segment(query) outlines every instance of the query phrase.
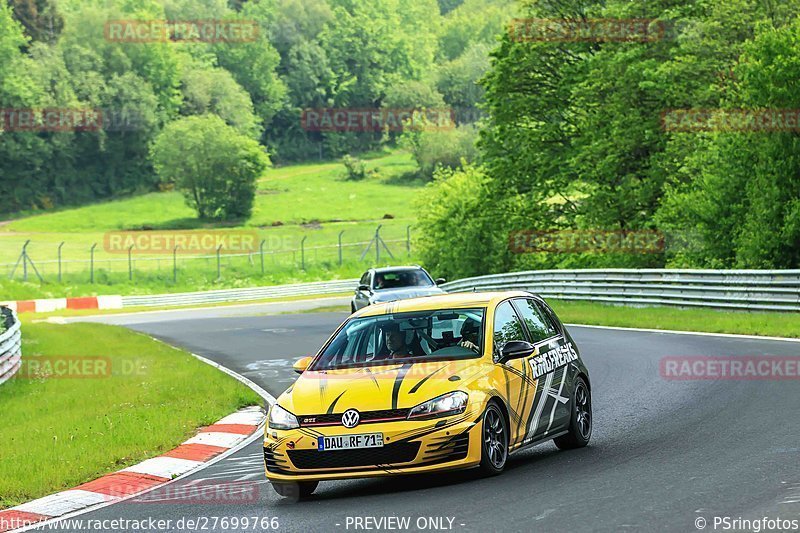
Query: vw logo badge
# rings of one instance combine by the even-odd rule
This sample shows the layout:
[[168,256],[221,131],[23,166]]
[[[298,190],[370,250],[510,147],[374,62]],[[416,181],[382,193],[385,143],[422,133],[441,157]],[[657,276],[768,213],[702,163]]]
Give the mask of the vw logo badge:
[[360,416],[358,411],[354,409],[349,409],[343,413],[342,418],[342,423],[344,427],[349,428],[353,428],[357,426],[360,420]]

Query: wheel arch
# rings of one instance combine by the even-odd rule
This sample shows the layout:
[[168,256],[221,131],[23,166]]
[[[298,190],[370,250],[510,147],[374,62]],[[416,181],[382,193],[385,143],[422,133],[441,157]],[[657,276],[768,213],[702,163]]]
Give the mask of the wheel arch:
[[503,398],[497,395],[494,395],[488,398],[487,404],[487,408],[490,403],[497,405],[503,416],[505,421],[507,433],[507,437],[510,444],[511,439],[511,435],[512,429],[510,423],[510,418],[508,408]]

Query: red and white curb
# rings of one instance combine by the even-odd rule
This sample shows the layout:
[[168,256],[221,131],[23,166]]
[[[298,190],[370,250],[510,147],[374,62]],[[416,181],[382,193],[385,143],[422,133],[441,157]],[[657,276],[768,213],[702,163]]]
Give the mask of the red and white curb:
[[[81,514],[137,497],[165,485],[178,481],[230,456],[261,437],[266,420],[264,408],[255,406],[246,408],[225,417],[214,424],[204,428],[195,436],[174,449],[162,455],[97,479],[69,490],[53,494],[0,512],[0,533],[15,531],[24,531],[41,525]],[[231,376],[251,389],[264,399],[271,406],[276,400],[271,394],[249,379],[215,362],[196,354],[190,355]]]
[[230,415],[203,429],[194,437],[167,453],[68,490],[49,495],[0,512],[0,532],[10,531],[100,505],[114,503],[137,496],[170,482],[176,478],[193,472],[213,459],[233,451],[252,441],[251,436],[260,434],[265,418],[264,410],[260,407],[248,407]]
[[122,309],[123,305],[122,296],[104,296],[65,298],[48,299],[26,300],[4,302],[0,302],[0,305],[6,306],[18,313],[25,313],[29,312],[42,313],[71,309],[81,310],[88,309]]

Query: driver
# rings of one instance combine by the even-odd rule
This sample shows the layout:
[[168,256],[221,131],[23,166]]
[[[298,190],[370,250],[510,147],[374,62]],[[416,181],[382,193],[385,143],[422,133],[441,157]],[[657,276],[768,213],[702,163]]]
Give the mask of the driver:
[[394,324],[389,324],[383,329],[386,336],[386,346],[389,353],[386,358],[389,359],[408,357],[412,355],[410,349],[406,343],[406,334],[400,330],[398,325]]
[[476,353],[480,353],[480,325],[475,319],[467,318],[462,325],[460,330],[461,336],[461,340],[457,345],[475,351]]

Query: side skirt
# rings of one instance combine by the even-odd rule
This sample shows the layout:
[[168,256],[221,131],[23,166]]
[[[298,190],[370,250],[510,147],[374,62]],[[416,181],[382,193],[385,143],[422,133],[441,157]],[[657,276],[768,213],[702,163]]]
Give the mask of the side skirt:
[[554,439],[564,435],[568,433],[568,430],[565,430],[558,433],[554,434],[532,441],[517,448],[512,451],[510,451],[508,455],[511,456],[519,452]]

